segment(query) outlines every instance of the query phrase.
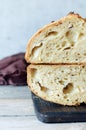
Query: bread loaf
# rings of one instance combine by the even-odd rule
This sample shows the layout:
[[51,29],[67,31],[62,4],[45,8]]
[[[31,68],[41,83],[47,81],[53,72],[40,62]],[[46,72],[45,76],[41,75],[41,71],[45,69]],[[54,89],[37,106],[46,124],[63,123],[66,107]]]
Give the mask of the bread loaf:
[[82,18],[77,14],[72,14],[74,13],[70,14],[58,21],[56,21],[47,25],[41,29],[29,40],[25,57],[27,62],[39,64],[37,63],[47,63],[51,64],[66,63],[86,63],[86,20]]
[[86,19],[81,18],[78,14],[74,14],[72,13],[58,21],[56,21],[47,25],[41,29],[29,40],[25,56],[26,61],[31,64],[27,69],[27,81],[28,85],[33,93],[45,100],[64,105],[70,105],[68,106],[78,105],[82,103],[86,103]]
[[28,84],[30,87],[31,91],[37,95],[45,100],[60,104],[67,105],[78,105],[83,102],[86,103],[86,65],[52,65],[30,65],[27,69],[27,80]]

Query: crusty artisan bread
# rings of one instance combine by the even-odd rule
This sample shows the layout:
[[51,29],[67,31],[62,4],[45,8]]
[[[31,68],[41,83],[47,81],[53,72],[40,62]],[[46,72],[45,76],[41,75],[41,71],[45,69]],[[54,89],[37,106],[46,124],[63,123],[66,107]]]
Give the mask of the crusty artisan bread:
[[86,19],[81,18],[78,14],[74,14],[72,13],[58,21],[56,21],[47,25],[38,31],[29,41],[26,52],[25,57],[26,61],[32,64],[28,66],[27,71],[27,81],[28,85],[33,93],[45,100],[64,105],[68,105],[70,106],[74,105],[78,105],[82,103],[86,103]]
[[78,14],[76,14],[70,13],[70,14],[58,21],[56,21],[47,25],[41,29],[30,39],[28,44],[26,53],[25,57],[27,62],[34,63],[47,63],[51,64],[66,63],[86,63],[86,19],[81,18]]
[[84,65],[30,65],[27,69],[27,81],[30,88],[32,92],[45,100],[52,101],[50,102],[58,103],[64,105],[79,105],[81,103],[86,103],[86,65],[82,64]]

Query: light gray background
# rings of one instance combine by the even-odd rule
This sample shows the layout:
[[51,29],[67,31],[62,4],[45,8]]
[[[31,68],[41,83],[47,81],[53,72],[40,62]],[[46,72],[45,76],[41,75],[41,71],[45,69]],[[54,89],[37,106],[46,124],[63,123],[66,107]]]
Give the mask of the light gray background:
[[70,12],[71,11],[73,11],[80,14],[81,16],[86,17],[86,0],[0,0],[0,59],[3,59],[1,58],[20,52],[25,52],[28,39],[40,28],[46,24],[51,22],[52,20],[56,20],[64,16]]

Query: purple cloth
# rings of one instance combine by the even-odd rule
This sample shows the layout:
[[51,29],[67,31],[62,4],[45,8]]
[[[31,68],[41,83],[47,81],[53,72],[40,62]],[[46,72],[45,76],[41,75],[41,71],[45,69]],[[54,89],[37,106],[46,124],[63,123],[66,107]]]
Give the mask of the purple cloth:
[[18,86],[27,85],[26,81],[27,73],[26,75],[26,70],[27,64],[24,58],[25,53],[18,53],[20,54],[16,54],[8,57],[1,60],[0,61],[0,85],[11,85]]

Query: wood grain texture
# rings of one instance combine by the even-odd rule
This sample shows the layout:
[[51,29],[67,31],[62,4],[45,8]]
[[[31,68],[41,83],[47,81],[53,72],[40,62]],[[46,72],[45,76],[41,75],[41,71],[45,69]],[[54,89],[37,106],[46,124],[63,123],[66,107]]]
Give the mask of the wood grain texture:
[[29,89],[26,87],[16,87],[11,86],[7,87],[0,87],[0,117],[24,117],[33,116],[34,114],[33,104],[31,99],[31,95]]
[[75,123],[69,124],[71,123],[67,124],[69,123],[65,124],[49,124],[51,123],[47,124],[43,123],[38,121],[36,118],[37,117],[27,117],[23,118],[19,117],[10,118],[6,117],[8,118],[0,118],[0,129],[3,130],[37,130],[35,129],[40,130],[49,130],[47,129],[52,130],[86,130],[86,123],[77,123],[73,124]]
[[75,123],[57,124],[48,124],[40,122],[36,117],[35,114],[33,106],[33,102],[32,101],[30,92],[28,88],[26,87],[19,87],[8,86],[4,87],[0,87],[0,130],[37,130],[45,130],[43,129],[48,130],[48,129],[50,130],[54,129],[55,130],[59,129],[60,130],[86,130],[86,123]]
[[21,117],[24,117],[33,116],[34,114],[33,106],[32,101],[31,99],[0,99],[0,117],[4,117],[2,116],[7,117],[19,117],[17,116]]
[[30,92],[27,86],[17,86],[19,87],[15,86],[16,87],[9,85],[11,86],[0,86],[0,99],[27,99],[31,97]]

